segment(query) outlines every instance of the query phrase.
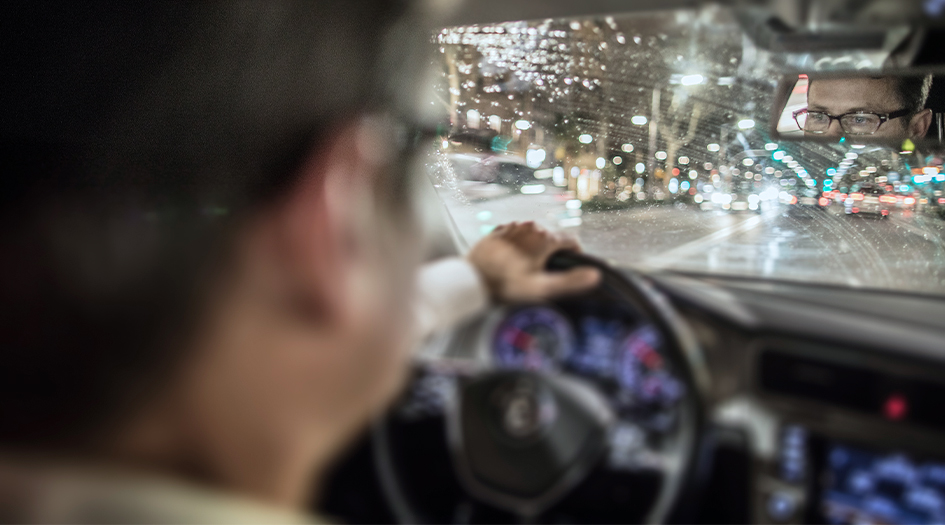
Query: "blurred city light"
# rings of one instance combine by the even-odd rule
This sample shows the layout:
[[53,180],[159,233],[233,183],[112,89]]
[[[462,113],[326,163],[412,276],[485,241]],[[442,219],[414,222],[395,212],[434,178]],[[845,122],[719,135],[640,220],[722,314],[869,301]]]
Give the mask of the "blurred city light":
[[641,126],[646,124],[648,121],[646,117],[641,115],[636,115],[631,118],[631,120],[632,124]]
[[664,151],[657,151],[654,155],[656,159],[661,160],[665,160],[667,157],[667,153]]
[[470,128],[478,129],[481,123],[480,118],[480,114],[476,109],[472,109],[467,112],[467,126]]
[[565,176],[565,171],[563,167],[559,166],[553,168],[552,182],[557,186],[562,186],[566,185]]
[[598,169],[603,169],[606,165],[606,161],[607,160],[602,157],[598,157],[596,161],[596,165]]
[[531,125],[528,121],[524,120],[519,120],[515,122],[515,127],[520,130],[526,130],[530,129]]
[[721,149],[720,148],[719,144],[715,143],[711,143],[706,146],[708,151],[713,152],[717,152]]
[[526,151],[526,165],[531,168],[539,168],[546,158],[546,153],[544,149],[534,149]]
[[739,129],[744,129],[742,130],[750,129],[755,127],[755,121],[751,119],[743,119],[738,122],[737,125]]
[[776,143],[769,143],[765,144],[765,149],[768,151],[773,151],[778,149],[778,144]]
[[628,153],[633,152],[634,148],[633,144],[627,143],[626,143],[621,146],[621,150]]
[[623,160],[622,157],[618,156],[614,156],[612,160],[614,165],[618,165],[622,164]]
[[578,139],[582,144],[588,144],[592,142],[593,141],[593,137],[589,134],[581,134]]
[[531,184],[529,185],[525,185],[521,187],[520,192],[523,194],[540,194],[544,192],[547,188],[542,184]]
[[635,169],[636,173],[641,174],[645,172],[646,166],[642,162],[635,164]]
[[683,76],[680,80],[680,84],[688,86],[702,84],[705,79],[702,75],[698,74],[692,74]]

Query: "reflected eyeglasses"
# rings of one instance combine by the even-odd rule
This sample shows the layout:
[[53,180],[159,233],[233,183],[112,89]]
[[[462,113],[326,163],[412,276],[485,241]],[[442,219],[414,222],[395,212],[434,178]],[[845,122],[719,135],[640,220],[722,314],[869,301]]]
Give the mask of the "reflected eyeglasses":
[[838,115],[831,115],[827,113],[818,111],[810,111],[805,108],[793,112],[793,117],[799,128],[805,132],[818,134],[827,132],[833,120],[838,120],[844,133],[852,135],[869,135],[875,133],[881,125],[890,120],[902,117],[910,114],[910,110],[904,109],[885,114],[861,112],[855,112]]

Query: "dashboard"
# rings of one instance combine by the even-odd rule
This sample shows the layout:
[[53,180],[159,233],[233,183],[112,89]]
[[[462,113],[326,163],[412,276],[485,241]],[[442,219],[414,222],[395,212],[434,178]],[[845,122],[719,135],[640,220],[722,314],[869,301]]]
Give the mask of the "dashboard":
[[[945,324],[945,301],[935,297],[864,290],[675,274],[648,274],[653,286],[663,293],[697,341],[708,382],[701,394],[706,431],[697,490],[686,494],[672,521],[699,523],[945,523]],[[679,425],[691,382],[684,381],[661,328],[635,304],[595,299],[493,308],[489,313],[429,343],[421,357],[437,372],[419,377],[398,410],[416,425],[442,426],[435,422],[457,381],[483,367],[560,372],[595,385],[619,419],[611,436],[607,463],[615,470],[633,467],[622,462],[619,452],[642,440],[654,448]],[[460,491],[451,476],[449,452],[433,441],[418,441],[412,434],[401,443],[423,457],[425,468],[411,471],[426,500],[443,504],[432,521],[452,521]],[[636,522],[645,518],[596,491],[598,487],[615,488],[612,478],[606,484],[592,485],[572,499],[594,502],[590,509],[565,501],[565,510],[594,522]],[[620,484],[627,501],[642,498],[653,482]],[[479,508],[468,521],[509,521],[509,515],[489,515]],[[385,521],[384,516],[369,516],[366,521]]]
[[[675,275],[661,278],[660,285],[698,336],[713,382],[706,402],[715,433],[726,437],[718,441],[741,458],[739,493],[746,495],[740,500],[710,492],[706,498],[725,497],[729,507],[714,521],[770,523],[945,523],[945,327],[941,323],[945,303],[937,297],[731,279],[696,279]],[[731,465],[717,461],[710,480]]]

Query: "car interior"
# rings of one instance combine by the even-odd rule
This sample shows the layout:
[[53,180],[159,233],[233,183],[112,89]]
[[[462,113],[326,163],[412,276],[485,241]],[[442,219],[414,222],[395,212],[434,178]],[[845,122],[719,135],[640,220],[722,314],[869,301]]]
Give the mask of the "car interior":
[[[724,152],[736,167],[759,166],[753,184],[776,188],[754,217],[735,217],[733,236],[777,216],[801,232],[843,221],[866,251],[853,251],[858,260],[872,259],[870,272],[843,262],[825,279],[816,260],[785,273],[689,264],[658,264],[638,257],[655,243],[643,214],[637,244],[620,245],[629,255],[615,256],[617,242],[579,233],[584,253],[559,252],[547,261],[550,271],[589,265],[600,268],[605,278],[593,292],[537,304],[497,304],[452,330],[434,335],[417,349],[410,385],[336,466],[319,507],[327,515],[351,523],[877,523],[941,523],[945,518],[945,313],[940,268],[945,252],[939,215],[939,167],[944,85],[934,76],[928,106],[935,113],[927,137],[908,148],[864,136],[826,140],[778,128],[800,77],[938,75],[945,61],[941,48],[944,2],[787,1],[718,3],[682,2],[486,2],[463,4],[444,27],[432,30],[434,46],[473,26],[483,33],[548,25],[550,33],[535,38],[565,40],[565,30],[595,34],[594,27],[610,27],[616,42],[635,43],[620,24],[662,15],[687,27],[694,20],[724,20],[686,43],[710,47],[727,37],[743,46],[739,58],[733,81],[707,63],[698,77],[681,83],[669,73],[644,80],[663,85],[662,103],[651,91],[625,89],[626,104],[655,101],[671,113],[670,93],[705,77],[746,86],[741,96],[704,95],[725,106],[722,111],[679,102],[688,119],[698,110],[705,114],[687,138],[701,153],[686,153],[686,144],[669,153],[697,165],[717,163],[692,178],[692,192],[684,195],[676,178],[625,192],[641,206],[693,206],[693,213],[731,213],[732,209],[705,211],[696,183],[709,184]],[[436,254],[463,254],[484,229],[483,192],[458,205],[444,196],[447,184],[432,174],[420,193]],[[603,199],[580,196],[580,174],[570,183],[569,169],[550,148],[524,180],[503,183],[512,199],[529,197],[530,188],[562,209],[552,227],[581,216],[587,229]],[[845,184],[849,194],[887,185],[894,230],[879,234],[873,221],[850,222],[849,212],[828,193]],[[776,151],[804,160],[793,181],[811,188],[825,210],[801,210],[802,217],[789,215],[773,169],[762,171]],[[513,139],[535,131],[533,124],[484,131],[454,117],[438,149],[477,153],[496,147],[492,137],[506,133]],[[609,160],[625,141],[648,153],[664,145],[649,126],[610,126],[610,142],[578,140]],[[541,91],[544,106],[569,105],[565,114],[606,123],[560,91]],[[650,174],[659,161],[624,150],[616,171],[636,165]],[[481,55],[495,62],[518,49],[477,40]],[[887,240],[913,234],[925,247],[919,256],[909,245],[871,241],[873,234]],[[723,239],[711,231],[707,242],[686,247],[690,262]],[[611,115],[622,102],[592,97],[588,107]],[[447,84],[439,101],[456,106],[464,96]],[[619,181],[607,213],[623,213]],[[606,72],[599,90],[606,90],[612,62],[586,60]],[[842,250],[824,234],[818,238],[826,251]],[[540,176],[561,166],[566,181]],[[478,188],[488,183],[479,173],[464,180]],[[753,139],[744,121],[751,115],[758,122]],[[728,129],[713,110],[739,125]],[[864,166],[874,159],[884,178]],[[521,96],[521,108],[540,102]],[[651,114],[630,106],[628,116]],[[670,131],[686,136],[686,123]],[[487,84],[468,84],[480,94]],[[461,103],[453,114],[469,115]]]

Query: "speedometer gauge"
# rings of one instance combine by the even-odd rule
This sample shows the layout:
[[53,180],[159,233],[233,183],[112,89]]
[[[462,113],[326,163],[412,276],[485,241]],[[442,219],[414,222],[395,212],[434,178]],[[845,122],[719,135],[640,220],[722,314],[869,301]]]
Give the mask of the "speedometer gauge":
[[634,408],[656,408],[672,406],[681,398],[683,385],[668,368],[663,357],[660,353],[661,339],[659,333],[653,325],[646,325],[632,332],[620,346],[620,355],[617,373],[619,382],[624,392],[625,401]]
[[570,323],[559,311],[546,307],[529,307],[515,311],[501,322],[497,330],[494,343],[494,354],[498,367],[533,370],[547,370],[553,368],[570,354],[574,345],[574,334]]

